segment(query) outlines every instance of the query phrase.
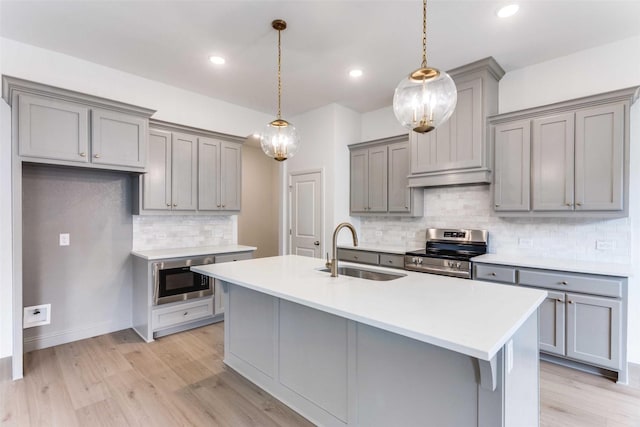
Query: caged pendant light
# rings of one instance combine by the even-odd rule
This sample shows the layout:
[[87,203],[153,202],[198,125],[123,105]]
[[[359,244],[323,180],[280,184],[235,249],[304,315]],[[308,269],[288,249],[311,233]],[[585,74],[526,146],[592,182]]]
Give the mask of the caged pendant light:
[[273,158],[277,161],[283,161],[291,157],[296,153],[300,142],[298,134],[294,126],[281,117],[281,32],[285,29],[287,25],[285,21],[280,19],[272,21],[272,27],[278,31],[278,70],[277,74],[278,82],[278,104],[277,119],[267,124],[260,136],[260,142],[263,152],[268,156]]
[[398,121],[405,127],[419,133],[426,133],[436,128],[451,116],[455,108],[457,100],[457,92],[455,84],[450,76],[445,72],[427,66],[426,43],[426,33],[427,1],[423,0],[423,34],[422,43],[423,47],[421,67],[402,79],[395,89],[393,101],[393,110]]

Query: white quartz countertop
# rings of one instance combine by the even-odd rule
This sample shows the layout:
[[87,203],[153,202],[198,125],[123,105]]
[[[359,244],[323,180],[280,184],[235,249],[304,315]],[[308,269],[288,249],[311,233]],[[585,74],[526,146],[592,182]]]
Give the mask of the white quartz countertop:
[[148,260],[153,260],[205,255],[243,252],[254,251],[258,248],[257,247],[238,245],[223,245],[221,246],[210,246],[183,248],[161,249],[132,251],[131,254],[138,257]]
[[604,263],[589,261],[581,261],[551,258],[527,257],[492,254],[485,254],[472,258],[472,262],[534,268],[591,274],[606,275],[622,277],[631,277],[631,266],[626,264]]
[[406,252],[419,250],[424,248],[422,247],[410,246],[388,245],[384,244],[368,243],[363,243],[355,246],[348,244],[339,244],[337,248],[347,249],[367,251],[383,253],[398,254],[404,255]]
[[[192,267],[193,271],[293,302],[484,360],[491,360],[548,295],[545,291],[407,271],[359,266],[366,269],[402,273],[407,276],[394,280],[383,282],[343,276],[331,278],[328,272],[318,271],[325,266],[323,260],[293,255]],[[358,265],[345,263],[339,265]]]

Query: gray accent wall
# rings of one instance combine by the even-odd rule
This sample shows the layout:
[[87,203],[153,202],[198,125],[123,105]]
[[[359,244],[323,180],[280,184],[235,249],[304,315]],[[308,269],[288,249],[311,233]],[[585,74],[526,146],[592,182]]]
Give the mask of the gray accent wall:
[[[23,168],[23,286],[24,306],[51,303],[51,325],[24,329],[25,351],[73,341],[130,327],[131,319],[132,267],[130,252],[132,247],[131,187],[132,176],[126,173],[34,165],[24,163]],[[70,233],[70,246],[59,246],[59,233]]]

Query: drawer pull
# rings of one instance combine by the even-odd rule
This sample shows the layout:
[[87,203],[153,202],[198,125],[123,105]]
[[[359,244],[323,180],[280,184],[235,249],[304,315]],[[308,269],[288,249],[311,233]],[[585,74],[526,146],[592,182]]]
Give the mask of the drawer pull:
[[388,260],[388,263],[391,264],[394,262],[392,260]]
[[566,281],[562,281],[560,282],[559,283],[559,284],[564,285],[568,285],[568,282]]
[[494,272],[492,272],[488,275],[495,277],[497,274]]
[[354,260],[355,258],[357,261],[358,257],[359,256],[354,256]]
[[185,311],[187,312],[184,312],[183,316],[184,314],[184,316],[188,315],[188,311]]

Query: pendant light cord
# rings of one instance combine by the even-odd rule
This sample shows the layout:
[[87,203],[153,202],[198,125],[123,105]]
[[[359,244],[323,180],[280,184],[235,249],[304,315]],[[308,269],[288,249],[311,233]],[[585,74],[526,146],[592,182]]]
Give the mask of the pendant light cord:
[[279,121],[281,118],[281,92],[282,88],[281,83],[281,30],[278,30],[278,70],[277,74],[278,82],[278,108],[277,117]]
[[427,37],[426,33],[427,15],[427,0],[423,0],[423,36],[422,40],[423,48],[423,52],[421,68],[427,68],[427,58],[426,49]]

